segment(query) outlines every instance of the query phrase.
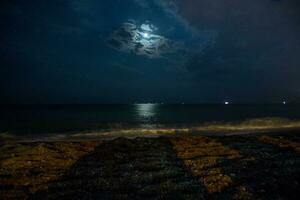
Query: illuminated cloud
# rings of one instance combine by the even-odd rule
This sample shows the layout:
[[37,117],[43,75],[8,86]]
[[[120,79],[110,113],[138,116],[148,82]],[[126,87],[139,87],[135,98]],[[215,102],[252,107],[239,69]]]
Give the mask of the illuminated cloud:
[[144,8],[148,8],[149,6],[148,2],[146,1],[148,0],[134,0],[137,4]]
[[180,24],[188,31],[193,34],[197,35],[198,31],[197,29],[192,26],[191,25],[186,19],[179,14],[178,0],[134,0],[139,6],[143,8],[149,9],[151,8],[151,4],[156,6],[160,8],[169,18],[173,18],[174,19]]
[[138,55],[143,55],[149,58],[160,58],[166,55],[175,53],[182,48],[182,45],[178,42],[173,41],[163,36],[155,33],[159,29],[148,21],[140,25],[133,21],[122,23],[121,27],[114,31],[109,38],[108,42],[109,46],[115,49],[126,52],[132,52]]

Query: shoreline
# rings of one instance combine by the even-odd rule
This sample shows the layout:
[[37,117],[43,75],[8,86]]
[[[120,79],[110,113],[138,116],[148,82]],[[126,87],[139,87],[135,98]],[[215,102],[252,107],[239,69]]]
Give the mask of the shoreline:
[[143,129],[145,128],[137,129],[118,130],[106,131],[73,131],[62,133],[58,133],[46,134],[42,137],[28,138],[22,138],[22,136],[18,136],[4,135],[4,136],[0,133],[1,144],[6,143],[20,143],[43,142],[73,142],[96,141],[102,141],[113,140],[118,138],[122,138],[133,139],[142,137],[143,138],[175,137],[179,137],[210,136],[216,136],[220,137],[231,136],[254,135],[265,134],[270,134],[270,135],[279,133],[300,132],[300,127],[286,127],[284,128],[265,128],[234,130],[198,130],[193,128],[189,129],[183,128],[178,129],[174,128],[167,128]]

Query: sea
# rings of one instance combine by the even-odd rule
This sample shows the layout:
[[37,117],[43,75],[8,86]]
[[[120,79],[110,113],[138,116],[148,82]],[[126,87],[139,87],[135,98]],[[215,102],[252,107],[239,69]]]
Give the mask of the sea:
[[99,105],[0,105],[0,139],[10,139],[14,138],[23,139],[46,139],[87,138],[126,136],[135,136],[169,134],[184,132],[210,132],[235,131],[280,128],[296,128],[300,127],[300,105],[285,105],[281,104],[263,105],[244,105],[202,104],[198,105],[192,104],[150,104]]

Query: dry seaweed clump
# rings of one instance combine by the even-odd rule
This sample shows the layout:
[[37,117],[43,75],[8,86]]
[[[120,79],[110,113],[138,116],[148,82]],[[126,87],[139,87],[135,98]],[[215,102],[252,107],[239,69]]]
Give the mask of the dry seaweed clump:
[[11,143],[5,144],[0,147],[0,185],[4,185],[0,191],[0,198],[24,198],[28,193],[32,193],[42,188],[47,187],[47,183],[51,182],[59,177],[76,162],[79,158],[93,149],[98,143],[93,142],[83,143],[60,142],[56,143],[27,143],[19,144]]
[[262,136],[257,137],[263,142],[270,143],[278,146],[282,148],[291,148],[295,150],[296,152],[300,154],[300,142],[299,138],[295,137],[291,137],[279,135],[277,136],[262,135]]
[[252,189],[246,186],[239,186],[238,188],[237,186],[235,193],[233,197],[233,199],[240,200],[248,200],[255,199],[254,195],[253,195],[254,193]]
[[225,161],[228,159],[236,159],[240,157],[239,152],[235,150],[225,146],[218,142],[213,139],[206,137],[192,137],[188,138],[175,138],[171,140],[175,151],[176,151],[179,158],[183,159],[186,166],[192,171],[193,175],[198,176],[208,192],[209,193],[220,192],[231,185],[232,181],[231,177],[223,173],[221,166],[223,161]]

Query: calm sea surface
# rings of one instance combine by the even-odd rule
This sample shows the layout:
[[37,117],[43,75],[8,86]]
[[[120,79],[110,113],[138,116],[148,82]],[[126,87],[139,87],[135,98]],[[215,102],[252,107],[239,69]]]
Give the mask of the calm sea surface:
[[300,119],[300,105],[177,105],[155,104],[133,104],[131,105],[39,105],[5,106],[1,106],[0,117],[0,129],[1,133],[6,132],[12,132],[18,134],[39,134],[55,132],[70,131],[99,130],[103,130],[133,127],[185,127],[213,122],[239,122],[252,119],[261,118],[283,118],[291,120],[296,120]]

